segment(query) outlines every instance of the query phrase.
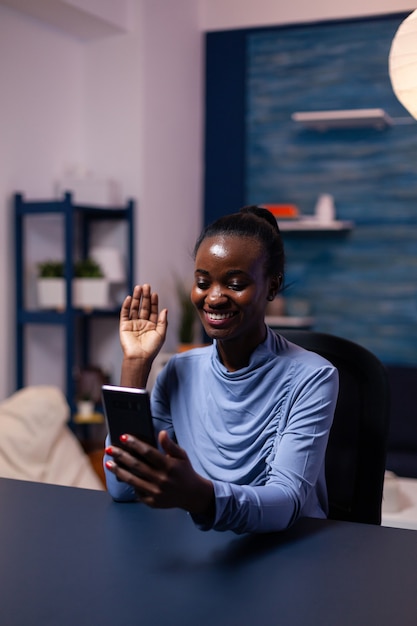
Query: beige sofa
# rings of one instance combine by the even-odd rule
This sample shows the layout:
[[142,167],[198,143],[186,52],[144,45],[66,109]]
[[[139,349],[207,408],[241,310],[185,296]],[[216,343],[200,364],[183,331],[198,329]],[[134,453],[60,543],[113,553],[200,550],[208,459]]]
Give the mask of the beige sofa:
[[100,490],[104,488],[88,457],[84,452],[79,442],[68,426],[69,406],[63,394],[58,388],[50,386],[30,386],[18,391],[4,401],[0,403],[0,477]]

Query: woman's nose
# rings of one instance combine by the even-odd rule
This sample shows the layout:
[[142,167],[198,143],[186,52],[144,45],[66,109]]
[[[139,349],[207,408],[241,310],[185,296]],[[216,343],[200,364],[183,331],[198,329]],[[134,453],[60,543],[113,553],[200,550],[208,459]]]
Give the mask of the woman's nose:
[[225,296],[222,291],[221,287],[218,285],[213,285],[210,289],[208,295],[207,293],[207,298],[210,304],[211,305],[216,304],[225,300]]

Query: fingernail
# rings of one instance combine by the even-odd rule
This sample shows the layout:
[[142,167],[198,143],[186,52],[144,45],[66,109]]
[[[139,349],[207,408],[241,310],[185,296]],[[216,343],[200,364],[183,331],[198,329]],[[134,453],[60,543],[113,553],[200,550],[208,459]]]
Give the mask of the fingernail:
[[107,446],[105,449],[105,453],[108,455],[112,455],[113,453],[112,446]]
[[109,460],[108,459],[105,463],[106,468],[110,470],[114,469],[115,467],[115,463],[113,461]]
[[120,441],[124,443],[128,442],[129,440],[129,439],[128,435],[124,434],[123,433],[120,437]]

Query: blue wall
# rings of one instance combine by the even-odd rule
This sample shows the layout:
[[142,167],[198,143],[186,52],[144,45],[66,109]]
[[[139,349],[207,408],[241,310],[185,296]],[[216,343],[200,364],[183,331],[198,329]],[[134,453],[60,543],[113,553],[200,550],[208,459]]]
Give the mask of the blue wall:
[[[388,54],[392,39],[404,16],[250,31],[234,31],[233,36],[240,44],[238,67],[244,67],[244,116],[223,116],[223,126],[241,124],[244,140],[236,159],[244,161],[242,180],[227,179],[229,165],[221,157],[221,144],[231,146],[226,133],[207,142],[206,162],[222,170],[222,178],[211,175],[218,203],[206,199],[206,220],[239,208],[226,203],[231,187],[242,204],[295,203],[303,214],[313,213],[318,194],[329,193],[334,196],[338,219],[354,221],[356,227],[346,235],[284,235],[287,254],[287,298],[307,298],[316,321],[315,328],[353,339],[371,350],[387,363],[417,363],[417,126],[394,96],[388,76]],[[383,108],[394,118],[407,122],[382,131],[370,129],[318,132],[305,130],[290,120],[292,112],[351,108]],[[218,95],[219,101],[243,87],[241,77],[238,87],[226,86],[223,76],[223,86]],[[207,85],[207,93],[212,95],[215,84],[212,78]],[[213,33],[207,52],[214,46],[216,37]],[[215,119],[207,108],[208,119]],[[223,47],[227,33],[222,33]]]

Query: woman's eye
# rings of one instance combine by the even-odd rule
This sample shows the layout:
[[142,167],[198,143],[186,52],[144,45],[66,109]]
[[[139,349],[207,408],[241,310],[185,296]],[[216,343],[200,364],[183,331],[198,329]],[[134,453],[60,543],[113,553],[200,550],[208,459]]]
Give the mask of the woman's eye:
[[243,291],[241,290],[245,289],[245,286],[247,286],[243,284],[239,284],[233,283],[229,285],[229,288],[235,291]]
[[202,281],[198,280],[197,282],[196,280],[196,286],[198,289],[205,290],[208,288],[209,284],[207,281]]

